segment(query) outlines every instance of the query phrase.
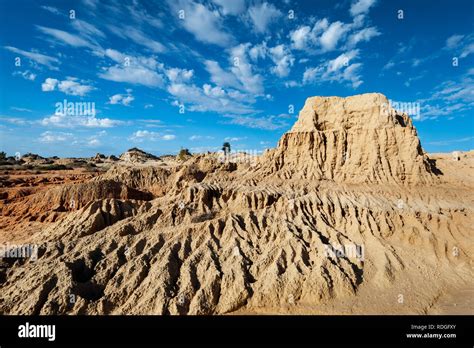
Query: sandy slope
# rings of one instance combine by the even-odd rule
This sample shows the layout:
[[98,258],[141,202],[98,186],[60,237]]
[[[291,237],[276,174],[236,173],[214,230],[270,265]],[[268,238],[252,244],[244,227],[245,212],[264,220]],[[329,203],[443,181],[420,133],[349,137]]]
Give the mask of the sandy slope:
[[[459,161],[449,154],[428,155],[423,152],[410,118],[393,111],[384,114],[380,110],[386,99],[378,93],[346,98],[309,98],[294,128],[282,137],[277,148],[256,159],[233,163],[214,154],[193,156],[184,162],[169,159],[133,165],[120,161],[106,173],[85,183],[60,185],[42,194],[43,200],[33,194],[4,208],[12,214],[20,212],[48,218],[54,207],[59,215],[31,233],[27,242],[41,244],[38,261],[17,261],[5,259],[0,274],[0,313],[176,314],[273,313],[331,314],[372,313],[448,313],[456,302],[456,313],[472,313],[472,304],[465,295],[474,288],[473,264],[474,152],[462,154]],[[363,248],[363,255],[327,253],[328,248],[356,247]],[[73,209],[64,205],[72,199],[77,203]],[[2,230],[2,237],[8,236],[8,230]]]

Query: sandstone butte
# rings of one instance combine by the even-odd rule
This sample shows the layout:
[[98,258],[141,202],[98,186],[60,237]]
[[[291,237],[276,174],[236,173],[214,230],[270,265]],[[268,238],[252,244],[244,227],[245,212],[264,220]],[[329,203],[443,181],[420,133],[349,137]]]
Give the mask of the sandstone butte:
[[447,313],[457,303],[457,311],[472,314],[472,302],[462,294],[473,289],[474,157],[472,152],[463,153],[458,161],[448,154],[427,154],[423,150],[410,117],[388,108],[387,97],[372,93],[347,97],[309,97],[292,129],[282,136],[276,148],[248,161],[221,161],[216,154],[198,154],[181,161],[168,155],[157,159],[137,149],[113,162],[106,173],[84,180],[65,182],[37,191],[17,195],[3,201],[0,223],[2,242],[38,244],[38,259],[3,259],[0,271],[0,314],[231,314],[270,313],[333,314],[404,314]]

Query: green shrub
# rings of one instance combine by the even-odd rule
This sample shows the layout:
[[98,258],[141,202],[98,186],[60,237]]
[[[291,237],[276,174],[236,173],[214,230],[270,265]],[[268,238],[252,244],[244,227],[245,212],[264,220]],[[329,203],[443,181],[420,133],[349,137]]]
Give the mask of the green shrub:
[[178,160],[183,161],[187,159],[188,157],[193,156],[187,148],[182,148],[177,156]]

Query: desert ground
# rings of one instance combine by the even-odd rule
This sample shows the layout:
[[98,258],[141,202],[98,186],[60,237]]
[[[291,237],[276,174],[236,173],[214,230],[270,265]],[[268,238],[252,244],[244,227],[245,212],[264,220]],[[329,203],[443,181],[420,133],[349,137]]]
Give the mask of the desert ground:
[[0,165],[0,244],[16,247],[31,245],[37,247],[37,259],[6,257],[0,260],[0,314],[474,314],[474,151],[443,154],[428,154],[423,150],[410,117],[393,110],[381,112],[388,101],[383,95],[374,93],[345,98],[331,97],[309,97],[293,128],[282,136],[277,147],[257,156],[214,153],[157,157],[135,148],[117,157],[99,155],[85,159],[43,158],[34,154]]

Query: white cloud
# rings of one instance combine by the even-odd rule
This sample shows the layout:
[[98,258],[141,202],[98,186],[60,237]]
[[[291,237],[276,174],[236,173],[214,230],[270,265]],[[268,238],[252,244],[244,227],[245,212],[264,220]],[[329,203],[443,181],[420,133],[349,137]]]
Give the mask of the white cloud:
[[132,93],[132,90],[131,89],[127,89],[127,94],[116,94],[110,97],[109,100],[109,104],[113,104],[113,105],[117,104],[121,104],[125,106],[129,106],[131,102],[135,99],[131,93]]
[[347,52],[340,55],[334,59],[329,61],[327,68],[328,73],[329,72],[334,72],[339,70],[345,66],[349,66],[350,61],[357,57],[359,54],[359,50],[352,50]]
[[155,53],[160,53],[166,51],[166,47],[159,42],[151,38],[141,30],[133,26],[123,26],[107,25],[108,29],[118,36],[124,39],[130,39],[135,43],[142,46],[147,48],[151,51]]
[[12,52],[19,54],[28,58],[42,65],[46,66],[52,70],[58,70],[58,68],[54,66],[54,64],[59,63],[59,59],[45,55],[35,52],[31,52],[22,50],[14,47],[8,46],[4,46],[4,48]]
[[25,112],[32,112],[32,110],[26,108],[16,107],[13,106],[9,108],[16,111]]
[[68,141],[69,142],[73,138],[73,134],[71,133],[57,132],[45,131],[47,132],[44,132],[40,135],[39,142],[46,143],[59,143]]
[[353,88],[357,88],[363,82],[361,78],[360,71],[362,64],[360,63],[351,63],[350,61],[358,57],[360,51],[356,50],[352,50],[338,56],[334,59],[320,66],[306,69],[303,75],[303,84],[327,82],[335,82],[333,81],[342,82],[347,81],[351,83]]
[[234,75],[239,81],[243,89],[250,93],[255,94],[262,94],[264,91],[263,83],[263,79],[261,75],[257,74],[253,69],[247,58],[247,51],[249,47],[249,44],[241,44],[234,47],[230,50],[230,55],[229,59],[231,66],[232,64],[231,70]]
[[264,117],[244,116],[230,116],[230,120],[229,123],[256,129],[273,130],[283,128],[288,126],[288,123],[283,120],[288,117],[285,115],[280,115],[278,116],[272,115]]
[[225,15],[229,14],[232,15],[236,15],[240,14],[244,12],[246,7],[245,4],[245,0],[211,0],[217,5],[221,6],[223,14]]
[[[216,61],[206,60],[204,65],[211,76],[211,81],[220,87],[229,87],[237,90],[229,90],[228,95],[234,99],[243,101],[245,98],[253,103],[255,97],[264,94],[263,77],[257,73],[248,58],[248,54],[250,54],[250,44],[246,43],[233,47],[228,50],[229,71],[224,70]],[[285,60],[281,56],[280,59]],[[282,60],[282,64],[286,63]]]
[[264,40],[264,42],[258,45],[253,46],[249,51],[249,55],[250,57],[253,61],[257,61],[260,59],[261,59],[265,58],[268,52],[268,48],[266,43]]
[[331,51],[337,48],[338,43],[344,39],[347,33],[351,30],[352,26],[351,24],[346,24],[339,21],[331,23],[325,18],[324,18],[317,21],[311,29],[309,26],[302,26],[291,32],[289,36],[292,42],[292,48],[300,50],[309,50],[313,48],[319,49],[322,52]]
[[304,50],[307,46],[307,42],[310,36],[311,30],[312,29],[308,26],[302,26],[295,30],[290,33],[290,38],[292,42],[295,49]]
[[88,7],[89,7],[94,10],[96,9],[99,2],[99,0],[82,0],[83,3]]
[[[4,122],[10,123],[16,125],[22,125],[31,124],[29,123],[31,122],[21,118],[12,117],[0,115],[0,120]],[[13,106],[12,109],[15,109]]]
[[203,87],[204,94],[213,98],[221,98],[226,96],[226,92],[222,88],[218,86],[212,87],[212,86],[208,84],[204,84]]
[[107,49],[104,51],[104,55],[117,63],[124,65],[132,63],[132,59],[133,57],[128,56],[116,50],[112,49]]
[[41,6],[41,8],[51,13],[58,15],[60,14],[60,12],[57,8],[50,6]]
[[79,82],[78,83],[76,78],[74,78],[68,77],[67,80],[60,81],[58,85],[58,89],[62,92],[69,95],[80,96],[84,96],[94,89],[95,88],[89,85],[84,85]]
[[466,35],[461,35],[455,34],[457,35],[453,35],[446,40],[446,44],[444,48],[446,50],[454,51],[460,58],[464,58],[468,56],[474,52],[474,34]]
[[41,134],[38,140],[39,142],[47,144],[69,144],[75,146],[85,146],[94,148],[102,145],[100,138],[108,134],[104,131],[101,131],[93,135],[81,139],[71,133],[67,132],[46,131]]
[[139,130],[135,132],[128,138],[131,141],[135,142],[154,141],[163,140],[167,141],[169,140],[173,140],[177,137],[176,136],[172,134],[167,134],[163,135],[162,133],[153,132],[146,130]]
[[351,4],[350,12],[352,16],[363,15],[367,14],[372,6],[376,3],[376,0],[358,0]]
[[194,135],[193,135],[189,137],[189,140],[193,141],[200,140],[205,140],[203,139],[210,140],[215,139],[214,137],[210,136]]
[[390,69],[395,66],[395,62],[392,60],[391,60],[385,64],[383,68],[383,70],[387,70]]
[[294,63],[294,58],[289,50],[282,44],[269,49],[271,60],[277,65],[271,69],[273,73],[280,77],[288,76],[290,69]]
[[363,82],[361,79],[360,70],[363,64],[359,63],[355,63],[348,66],[344,71],[342,76],[344,80],[349,81],[352,83],[352,87],[355,88],[359,87]]
[[81,35],[81,36],[86,37],[92,40],[93,40],[98,37],[105,40],[106,36],[102,31],[98,29],[93,25],[83,20],[79,19],[76,19],[72,21],[72,27],[78,31]]
[[[135,22],[139,24],[146,23],[152,27],[160,29],[164,28],[163,27],[163,22],[158,18],[148,13],[145,8],[140,7],[141,2],[137,1],[133,1],[130,5],[126,6],[129,11],[128,13],[132,18]],[[155,14],[156,12],[152,13]]]
[[359,42],[366,42],[380,34],[376,27],[370,27],[359,29],[363,24],[359,16],[351,23],[345,23],[338,21],[331,23],[325,18],[316,21],[312,28],[307,25],[301,26],[290,32],[289,36],[292,43],[292,48],[300,50],[306,50],[315,53],[323,53],[339,49],[347,49],[354,48]]
[[96,138],[92,138],[88,140],[87,145],[93,147],[100,146],[102,144],[100,140]]
[[324,51],[330,51],[335,49],[338,43],[349,30],[350,26],[343,23],[339,21],[331,23],[329,26],[320,37],[319,41]]
[[428,142],[427,144],[432,145],[444,146],[458,143],[469,142],[474,140],[474,137],[472,136],[468,137],[466,137],[455,139]]
[[472,103],[474,103],[474,79],[468,77],[464,77],[461,81],[457,82],[451,81],[446,82],[440,85],[439,90],[433,94],[433,99],[440,99],[445,101],[454,102],[462,101],[467,105],[474,106]]
[[437,86],[434,93],[431,93],[429,98],[419,100],[421,107],[421,111],[419,120],[431,119],[435,119],[441,116],[455,117],[458,115],[465,115],[470,116],[474,110],[474,80],[471,76],[472,72],[469,71],[457,79],[445,81]]
[[214,83],[223,87],[241,88],[240,84],[235,75],[222,69],[216,61],[207,60],[203,63],[205,63],[205,67],[208,72],[211,76],[211,81]]
[[184,18],[178,20],[186,30],[194,35],[197,40],[206,43],[210,43],[225,47],[234,41],[233,37],[223,30],[222,19],[217,11],[212,11],[202,4],[194,2],[190,0],[169,0],[168,2],[173,11],[177,14],[181,11],[184,11]]
[[473,53],[474,53],[474,43],[469,43],[471,44],[466,45],[463,49],[460,55],[460,58],[464,58]]
[[282,12],[273,5],[266,2],[255,5],[249,8],[248,13],[254,28],[257,33],[264,33],[267,31],[270,24],[279,17],[282,16]]
[[53,91],[54,91],[58,83],[58,79],[48,78],[42,83],[42,91],[46,92]]
[[306,84],[316,82],[317,78],[318,77],[323,74],[324,69],[321,67],[315,67],[311,68],[307,68],[304,73],[303,76],[303,84]]
[[329,21],[325,18],[324,18],[317,21],[312,28],[308,26],[302,26],[291,32],[289,36],[292,42],[292,47],[295,49],[304,50],[308,50],[313,47],[320,48],[321,45],[320,40],[321,35],[324,31],[328,29],[329,25]]
[[361,30],[349,36],[347,45],[349,46],[347,47],[354,47],[360,42],[366,42],[370,41],[371,38],[381,35],[379,31],[374,27],[369,27]]
[[452,49],[458,47],[464,37],[464,35],[453,35],[447,39],[446,42],[446,48],[448,49]]
[[175,83],[168,86],[167,91],[176,98],[174,105],[179,105],[182,103],[187,111],[207,112],[244,114],[254,112],[253,108],[240,100],[240,95],[231,91],[227,92],[223,88],[206,84],[201,88],[193,84],[189,85],[182,83]]
[[72,116],[61,114],[57,114],[44,118],[39,123],[44,126],[49,126],[61,128],[73,128],[77,127],[94,128],[108,128],[123,124],[123,121],[114,120],[107,118],[98,118],[94,116]]
[[266,58],[268,56],[273,62],[276,65],[270,69],[272,73],[280,77],[288,76],[290,70],[293,65],[295,60],[289,49],[283,44],[278,45],[274,47],[268,48],[265,41],[260,44],[254,46],[248,50],[248,54],[253,61]]
[[170,81],[174,83],[179,82],[185,82],[190,80],[193,76],[194,72],[193,70],[189,70],[177,68],[171,68],[166,70],[166,75]]
[[16,71],[12,74],[15,75],[22,76],[23,78],[27,80],[33,81],[35,80],[37,75],[36,74],[31,72],[28,70],[22,72],[18,71]]
[[42,84],[42,91],[47,92],[54,91],[57,87],[59,91],[69,95],[80,96],[84,96],[95,88],[91,86],[79,83],[77,78],[69,77],[65,80],[60,81],[53,78],[47,78]]
[[244,140],[245,140],[249,137],[225,137],[224,140],[227,141],[238,142]]
[[[289,80],[291,81],[286,81],[285,83],[285,87],[288,88],[297,87],[301,86],[301,84],[294,80]],[[306,74],[306,71],[305,72]]]
[[140,84],[149,87],[162,87],[164,84],[164,80],[163,75],[156,71],[162,69],[163,65],[159,63],[153,58],[128,56],[112,49],[107,49],[105,52],[105,56],[118,63],[109,67],[102,68],[103,72],[99,73],[98,76],[104,79],[119,82],[124,82],[134,84]]
[[67,32],[60,30],[52,28],[45,27],[37,25],[36,27],[42,32],[52,37],[61,42],[69,45],[75,47],[87,47],[93,49],[98,48],[90,42],[79,36],[71,34]]

